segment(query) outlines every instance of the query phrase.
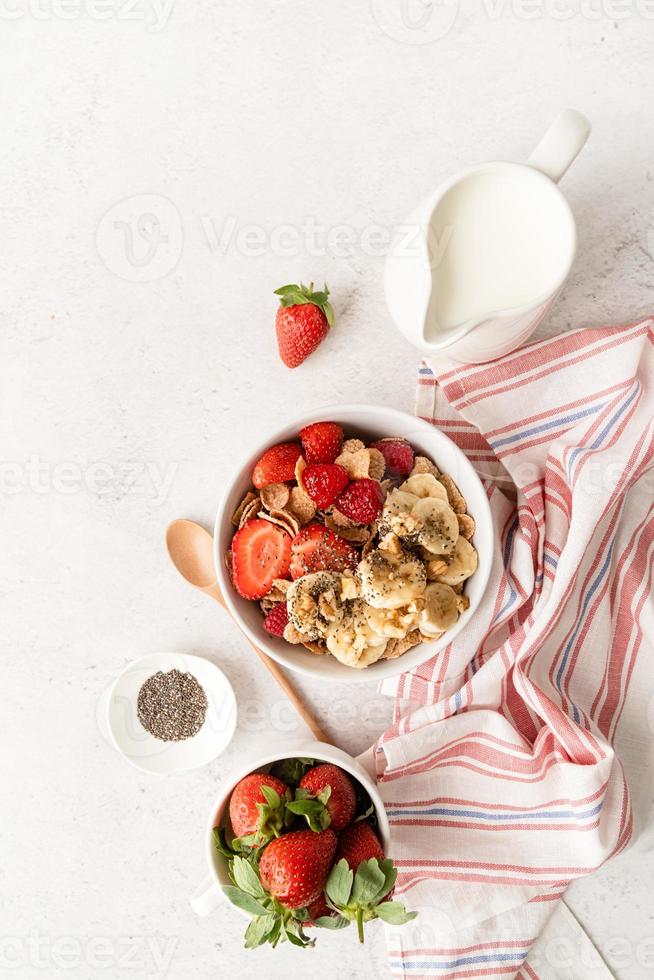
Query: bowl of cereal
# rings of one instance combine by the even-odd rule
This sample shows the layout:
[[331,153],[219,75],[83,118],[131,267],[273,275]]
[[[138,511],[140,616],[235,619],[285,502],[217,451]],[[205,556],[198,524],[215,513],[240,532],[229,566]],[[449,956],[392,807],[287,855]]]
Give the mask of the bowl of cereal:
[[328,406],[272,434],[241,463],[225,490],[216,519],[214,543],[218,581],[231,614],[249,638],[276,661],[294,671],[328,680],[378,680],[413,668],[437,654],[466,627],[481,600],[489,577],[495,543],[488,498],[475,470],[460,449],[436,427],[405,413],[384,406]]

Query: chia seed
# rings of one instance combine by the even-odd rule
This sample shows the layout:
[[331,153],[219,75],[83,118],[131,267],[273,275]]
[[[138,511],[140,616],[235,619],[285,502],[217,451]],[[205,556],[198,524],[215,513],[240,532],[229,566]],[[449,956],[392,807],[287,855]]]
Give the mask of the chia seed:
[[144,682],[139,691],[137,702],[137,711],[139,720],[145,729],[156,738],[165,742],[180,741],[190,738],[197,734],[204,724],[208,705],[207,697],[202,687],[193,675],[173,669],[167,672],[159,671]]

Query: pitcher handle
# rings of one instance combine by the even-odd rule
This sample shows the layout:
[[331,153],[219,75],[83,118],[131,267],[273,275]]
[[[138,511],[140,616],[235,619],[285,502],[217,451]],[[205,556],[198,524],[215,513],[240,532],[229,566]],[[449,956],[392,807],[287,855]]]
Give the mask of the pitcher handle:
[[591,124],[583,114],[573,109],[565,109],[558,115],[528,159],[527,163],[547,176],[556,183],[560,180],[585,144],[591,131]]
[[211,914],[218,908],[222,901],[222,894],[211,877],[207,875],[190,898],[190,903],[192,908],[199,917],[205,917]]

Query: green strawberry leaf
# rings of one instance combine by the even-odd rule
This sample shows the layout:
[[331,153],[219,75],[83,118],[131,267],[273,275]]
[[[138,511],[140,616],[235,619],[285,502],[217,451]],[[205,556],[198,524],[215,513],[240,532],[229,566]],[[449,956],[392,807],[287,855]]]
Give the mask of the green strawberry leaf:
[[235,856],[233,863],[233,872],[236,885],[245,892],[257,899],[265,897],[266,893],[259,879],[257,873],[249,862],[243,857]]
[[272,809],[278,809],[281,805],[281,800],[279,795],[272,787],[265,785],[261,785],[261,791],[268,805]]
[[288,785],[295,785],[299,783],[308,770],[314,766],[314,760],[306,758],[298,758],[296,759],[285,759],[275,764],[270,770],[271,774],[280,779]]
[[301,799],[287,804],[287,810],[296,815],[305,817],[310,829],[316,832],[320,832],[326,829],[332,821],[329,813],[323,803],[317,800],[305,799]]
[[217,850],[225,857],[231,860],[238,852],[231,846],[227,842],[225,829],[220,827],[215,827],[213,830],[214,844]]
[[347,906],[350,898],[354,876],[348,865],[347,861],[343,858],[333,867],[327,880],[325,890],[328,897],[335,906],[340,908]]
[[396,881],[398,872],[394,865],[392,859],[383,859],[378,862],[379,866],[385,877],[385,881],[383,887],[377,896],[377,901],[379,901],[383,898],[394,888]]
[[275,924],[275,917],[269,913],[255,917],[249,924],[245,934],[245,948],[250,949],[255,948],[261,945],[267,940],[269,935]]
[[353,822],[356,823],[368,819],[374,815],[374,807],[371,803],[365,812],[358,815]]
[[301,284],[291,284],[283,286],[274,291],[276,295],[280,296],[280,303],[283,308],[296,305],[305,305],[309,303],[317,306],[323,313],[330,327],[334,324],[334,311],[328,300],[329,290],[325,283],[322,291],[314,291],[312,282],[307,286]]
[[268,915],[268,910],[249,894],[237,887],[231,886],[223,886],[222,890],[232,904],[241,909],[250,915],[256,917]]
[[323,916],[319,917],[313,921],[313,925],[322,928],[333,930],[339,930],[347,927],[350,925],[350,921],[342,916]]
[[303,947],[311,946],[315,945],[315,940],[310,940],[303,931],[301,923],[291,918],[284,922],[282,927],[285,938],[293,945]]
[[403,904],[396,901],[390,901],[377,906],[375,910],[376,916],[388,923],[394,925],[402,925],[414,919],[419,914],[416,912],[407,912]]
[[358,867],[354,879],[351,897],[352,904],[363,906],[368,906],[374,903],[382,891],[386,880],[386,875],[381,869],[376,858],[372,858],[367,861],[361,862]]

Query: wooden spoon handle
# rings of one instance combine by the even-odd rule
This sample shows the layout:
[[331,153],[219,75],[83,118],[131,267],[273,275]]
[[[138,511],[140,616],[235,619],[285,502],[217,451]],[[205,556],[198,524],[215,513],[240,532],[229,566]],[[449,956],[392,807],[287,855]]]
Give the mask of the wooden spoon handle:
[[[299,715],[315,737],[317,741],[333,745],[333,740],[327,735],[313,715],[306,706],[279,664],[256,646],[244,633],[245,638],[294,706]],[[225,610],[235,622],[226,606],[221,592],[217,584],[203,591],[212,596]]]

